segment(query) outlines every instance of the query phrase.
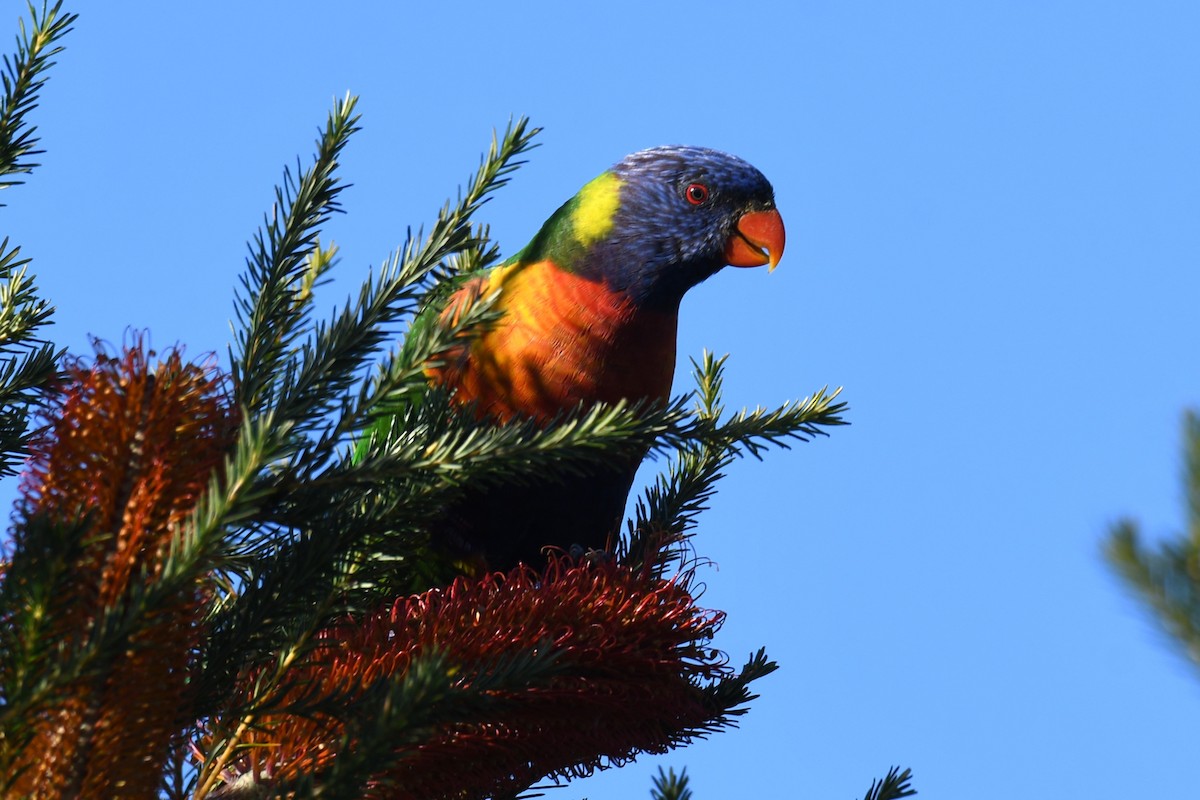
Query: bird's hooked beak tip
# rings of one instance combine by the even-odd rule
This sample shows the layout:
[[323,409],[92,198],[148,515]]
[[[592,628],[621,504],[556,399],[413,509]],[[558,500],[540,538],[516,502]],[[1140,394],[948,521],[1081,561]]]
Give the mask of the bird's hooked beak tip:
[[734,232],[726,243],[724,254],[728,265],[739,267],[753,267],[768,265],[768,272],[774,271],[783,254],[786,236],[782,218],[776,209],[743,213],[738,221]]

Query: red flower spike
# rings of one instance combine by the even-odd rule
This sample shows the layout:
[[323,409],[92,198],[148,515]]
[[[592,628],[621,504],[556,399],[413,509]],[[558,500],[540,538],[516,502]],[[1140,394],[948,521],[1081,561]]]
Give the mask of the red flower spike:
[[[152,368],[140,339],[116,359],[98,351],[94,364],[72,363],[46,415],[47,432],[35,445],[24,480],[17,518],[90,519],[91,531],[53,615],[66,641],[86,639],[98,619],[159,572],[173,536],[187,517],[234,439],[237,421],[225,395],[223,378],[210,366],[187,364],[173,351]],[[103,675],[82,680],[67,692],[67,699],[44,713],[34,737],[18,758],[17,769],[25,769],[12,789],[12,797],[156,797],[168,743],[189,720],[187,680],[190,656],[199,640],[196,621],[202,598],[199,586],[145,620]],[[19,521],[13,537],[22,536]]]
[[[627,568],[611,565],[573,565],[565,559],[552,559],[544,575],[520,567],[509,574],[459,579],[448,587],[404,599],[362,621],[349,621],[321,635],[337,645],[320,651],[317,662],[295,674],[296,696],[311,695],[359,698],[375,680],[401,678],[415,660],[436,650],[454,667],[459,688],[469,689],[472,678],[494,664],[548,643],[559,656],[553,677],[515,691],[489,693],[505,702],[477,716],[441,726],[419,745],[399,745],[390,766],[374,776],[368,796],[398,800],[451,797],[464,800],[512,793],[540,779],[587,775],[607,763],[620,763],[642,752],[662,752],[691,735],[713,717],[696,684],[726,673],[705,646],[723,619],[722,613],[699,610],[682,582],[645,579]],[[251,747],[234,771],[280,782],[320,771],[336,759],[345,728],[334,719],[284,714],[259,716],[246,742]]]

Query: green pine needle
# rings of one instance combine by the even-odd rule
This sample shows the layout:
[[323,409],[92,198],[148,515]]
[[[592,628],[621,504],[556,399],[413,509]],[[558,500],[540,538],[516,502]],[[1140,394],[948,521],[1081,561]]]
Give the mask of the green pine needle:
[[[61,351],[38,337],[38,330],[50,322],[53,309],[48,302],[38,296],[32,275],[27,272],[29,259],[19,258],[20,247],[10,247],[7,236],[0,244],[0,477],[14,474],[27,451],[30,409],[56,374]],[[31,173],[38,165],[29,159],[43,152],[37,149],[36,127],[29,123],[28,115],[35,109],[55,56],[63,51],[60,42],[78,17],[74,14],[61,14],[61,1],[48,9],[44,2],[40,10],[29,4],[30,26],[21,20],[15,55],[6,55],[0,77],[4,93],[0,105],[0,190],[24,182],[11,176]]]
[[892,767],[884,778],[878,781],[873,781],[863,800],[896,800],[918,794],[910,785],[912,776],[911,769],[905,769],[901,771],[899,767]]
[[[349,95],[336,102],[318,142],[314,165],[295,176],[285,168],[283,184],[275,190],[275,206],[256,235],[235,307],[240,326],[236,333],[237,351],[230,355],[238,402],[251,416],[281,404],[282,388],[291,385],[298,371],[296,347],[312,311],[313,293],[309,290],[319,276],[311,273],[332,267],[332,262],[315,255],[321,226],[340,208],[339,196],[344,187],[336,177],[340,154],[357,128],[358,117],[352,113],[358,99]],[[285,408],[285,418],[294,410]]]
[[848,405],[835,401],[841,389],[830,394],[824,389],[796,403],[787,403],[773,410],[757,408],[752,411],[741,410],[723,423],[724,407],[721,402],[724,367],[729,355],[718,358],[705,350],[699,362],[693,359],[693,375],[697,385],[694,410],[685,423],[669,432],[668,440],[675,443],[676,453],[667,468],[645,492],[636,505],[635,518],[629,525],[622,549],[623,563],[640,565],[651,559],[655,575],[665,575],[674,565],[688,562],[688,540],[699,516],[707,507],[725,470],[737,457],[747,454],[759,459],[769,445],[788,448],[791,441],[806,441],[817,435],[826,435],[825,428],[846,424],[842,416]]
[[47,78],[47,72],[54,64],[53,58],[64,50],[58,43],[70,30],[77,18],[76,14],[60,15],[62,0],[49,9],[44,2],[40,13],[31,2],[28,7],[31,21],[30,28],[21,19],[16,54],[4,57],[4,67],[0,75],[4,93],[3,102],[0,106],[0,190],[23,182],[8,176],[30,172],[39,165],[27,159],[43,152],[37,149],[36,127],[29,124],[26,116],[38,106],[40,92]]
[[1176,641],[1193,665],[1200,667],[1200,538],[1200,414],[1191,410],[1185,414],[1183,428],[1185,467],[1183,479],[1184,484],[1186,521],[1184,533],[1153,546],[1145,544],[1136,521],[1122,520],[1113,525],[1104,546],[1106,558],[1114,569],[1153,612],[1164,629]]
[[747,706],[759,696],[750,691],[749,687],[751,683],[778,670],[778,664],[768,659],[765,648],[760,648],[737,673],[728,676],[703,689],[708,705],[721,713],[710,726],[695,735],[702,735],[731,727],[736,727],[736,718],[745,715],[749,710]]
[[693,794],[688,786],[689,780],[685,769],[677,776],[673,768],[666,772],[659,766],[658,775],[652,779],[653,783],[651,794],[652,800],[691,800]]

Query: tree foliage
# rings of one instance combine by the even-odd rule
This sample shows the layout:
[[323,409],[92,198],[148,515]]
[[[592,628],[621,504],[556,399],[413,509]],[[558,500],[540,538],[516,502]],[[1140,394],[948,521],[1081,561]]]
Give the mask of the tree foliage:
[[1128,518],[1120,520],[1112,526],[1104,549],[1109,562],[1130,588],[1137,593],[1194,665],[1200,666],[1200,413],[1190,411],[1185,414],[1183,427],[1184,453],[1183,488],[1186,518],[1184,532],[1155,544],[1146,543],[1138,522]]
[[[235,303],[235,334],[227,365],[187,362],[180,352],[153,353],[135,336],[119,351],[65,359],[34,335],[50,316],[13,248],[0,245],[0,358],[0,472],[29,452],[0,587],[0,797],[308,797],[475,798],[516,796],[539,781],[562,782],[728,729],[755,698],[750,684],[777,668],[761,649],[736,669],[714,645],[724,614],[697,606],[691,536],[730,461],[810,439],[841,423],[845,405],[824,388],[793,404],[726,414],[720,399],[725,359],[705,354],[695,365],[697,392],[659,408],[620,404],[578,408],[544,428],[522,420],[496,425],[459,412],[423,373],[453,343],[496,318],[487,297],[456,318],[408,328],[421,311],[442,302],[461,276],[495,263],[498,252],[476,214],[531,149],[537,131],[521,118],[494,139],[465,188],[439,211],[428,233],[413,234],[328,320],[315,317],[314,297],[337,263],[336,246],[320,241],[322,227],[340,208],[339,158],[360,125],[353,96],[337,100],[318,136],[312,161],[287,170],[249,250]],[[465,487],[581,470],[647,447],[668,457],[666,471],[644,492],[614,559],[552,557],[543,571],[520,567],[506,574],[465,574],[438,556],[429,520]],[[56,6],[34,10],[6,67],[0,134],[0,173],[28,173],[36,141],[27,119],[61,38],[76,20]],[[660,796],[687,798],[686,777],[670,775],[656,785]],[[874,797],[902,797],[908,773],[886,778]],[[61,368],[60,379],[43,398],[43,386]],[[371,434],[386,418],[389,436]]]
[[[40,297],[32,275],[28,270],[30,260],[20,256],[20,249],[5,237],[0,243],[0,477],[13,474],[17,463],[25,454],[31,432],[28,425],[30,405],[36,401],[55,374],[56,362],[61,353],[40,337],[40,330],[51,321],[52,307]],[[0,190],[23,183],[16,176],[29,173],[38,165],[29,159],[40,154],[35,126],[30,123],[29,115],[36,107],[50,67],[61,50],[60,42],[73,25],[77,15],[61,13],[61,2],[39,11],[31,5],[29,28],[22,22],[15,55],[5,55],[1,79],[5,93],[0,111]]]

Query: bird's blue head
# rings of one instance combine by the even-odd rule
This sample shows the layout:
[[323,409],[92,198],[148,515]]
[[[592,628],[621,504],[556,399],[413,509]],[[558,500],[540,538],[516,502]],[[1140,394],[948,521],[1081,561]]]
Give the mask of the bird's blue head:
[[568,271],[605,282],[614,290],[625,292],[640,305],[658,307],[676,306],[686,291],[726,266],[775,266],[783,252],[785,237],[782,220],[775,206],[773,188],[761,172],[744,160],[716,150],[691,146],[664,146],[633,153],[596,178],[556,212],[521,256],[549,258]]
[[610,234],[594,248],[591,255],[611,285],[620,284],[640,300],[652,304],[677,303],[686,291],[726,266],[775,266],[784,248],[784,227],[775,205],[773,187],[759,170],[738,157],[712,149],[690,146],[667,146],[641,151],[625,157],[608,172],[620,182],[619,199]]

